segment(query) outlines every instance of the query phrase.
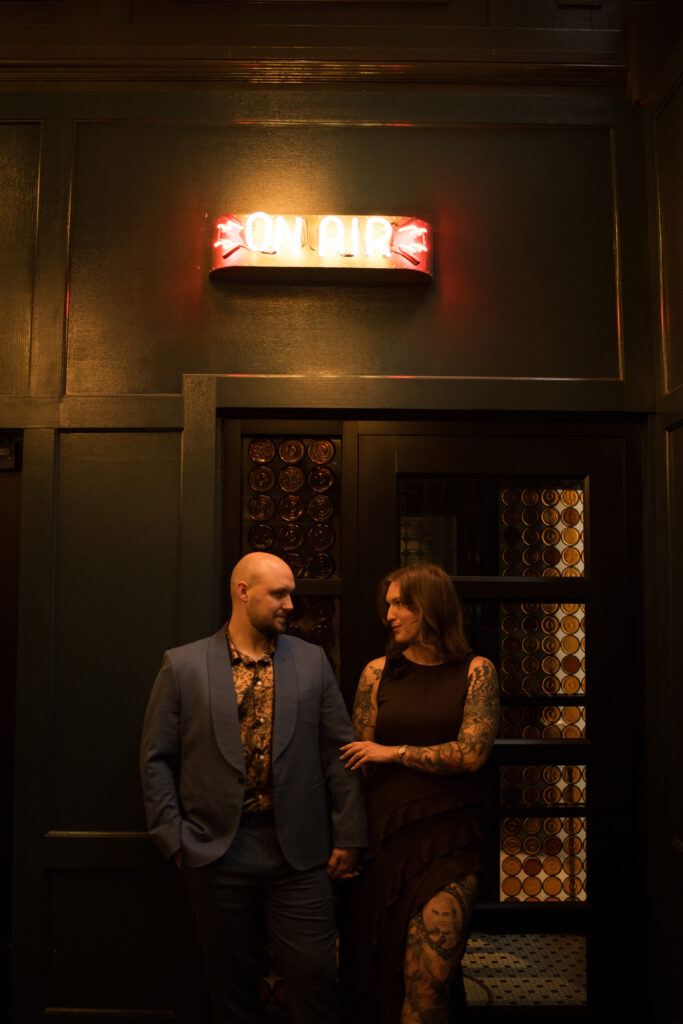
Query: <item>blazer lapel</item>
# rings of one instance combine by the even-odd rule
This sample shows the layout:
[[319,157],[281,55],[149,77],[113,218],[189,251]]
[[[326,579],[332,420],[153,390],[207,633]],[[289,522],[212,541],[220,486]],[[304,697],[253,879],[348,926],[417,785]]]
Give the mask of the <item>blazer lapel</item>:
[[296,669],[286,637],[283,635],[278,637],[274,660],[274,717],[272,759],[275,760],[288,744],[294,731],[297,716],[298,696],[298,680]]
[[209,639],[208,654],[208,688],[212,722],[217,744],[226,761],[241,773],[245,772],[245,766],[235,690],[224,627]]

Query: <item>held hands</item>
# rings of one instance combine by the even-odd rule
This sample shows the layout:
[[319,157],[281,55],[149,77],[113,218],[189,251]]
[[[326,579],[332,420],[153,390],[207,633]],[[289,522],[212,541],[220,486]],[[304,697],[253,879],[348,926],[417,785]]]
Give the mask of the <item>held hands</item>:
[[368,740],[352,742],[341,747],[341,754],[340,759],[345,762],[345,767],[355,770],[364,764],[372,762],[379,763],[386,763],[393,762],[396,758],[396,747],[381,745]]
[[359,873],[355,868],[357,862],[359,851],[357,848],[334,848],[329,858],[326,870],[328,875],[332,881],[341,881],[356,877]]

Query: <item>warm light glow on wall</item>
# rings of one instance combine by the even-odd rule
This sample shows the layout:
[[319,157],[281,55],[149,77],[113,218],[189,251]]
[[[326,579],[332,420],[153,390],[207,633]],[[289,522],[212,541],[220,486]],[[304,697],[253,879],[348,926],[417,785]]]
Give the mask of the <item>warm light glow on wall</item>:
[[267,270],[271,280],[277,277],[277,270],[289,271],[292,278],[299,271],[332,270],[390,272],[402,271],[401,279],[411,276],[423,280],[431,278],[431,231],[428,223],[414,218],[383,215],[356,216],[340,215],[273,215],[260,210],[247,214],[229,214],[217,220],[211,273],[219,277],[248,276],[248,271]]

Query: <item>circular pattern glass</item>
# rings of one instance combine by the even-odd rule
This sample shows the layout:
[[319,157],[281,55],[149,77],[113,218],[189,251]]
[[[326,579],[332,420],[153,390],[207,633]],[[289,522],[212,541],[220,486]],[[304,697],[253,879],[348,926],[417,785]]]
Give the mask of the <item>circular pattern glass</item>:
[[522,521],[526,527],[535,527],[539,519],[539,514],[535,508],[525,508],[522,512]]
[[547,695],[551,696],[557,693],[559,689],[559,682],[554,676],[548,676],[543,679],[542,686],[543,692]]
[[543,637],[541,646],[543,651],[546,655],[552,655],[556,653],[559,648],[560,644],[556,637],[551,635],[547,635]]
[[544,658],[542,664],[543,671],[545,675],[552,676],[556,674],[560,667],[560,661],[553,655],[549,655]]
[[569,507],[575,506],[579,500],[579,496],[576,490],[570,489],[566,489],[562,491],[561,498],[562,504]]
[[514,506],[519,504],[520,498],[519,492],[514,488],[506,488],[502,491],[501,498],[504,505],[509,506]]
[[309,564],[309,573],[312,577],[321,579],[333,576],[335,571],[336,566],[333,558],[328,554],[315,554]]
[[544,822],[544,831],[549,835],[556,835],[561,831],[562,825],[561,820],[555,816],[550,818],[546,818]]
[[279,541],[282,547],[286,551],[293,551],[301,547],[305,535],[302,526],[296,523],[291,523],[281,527],[278,534]]
[[562,883],[556,876],[549,876],[545,878],[543,885],[544,892],[550,897],[556,897],[562,890]]
[[522,843],[517,836],[506,836],[502,843],[502,850],[509,856],[514,856],[520,852]]
[[526,654],[535,655],[539,651],[540,645],[538,638],[534,635],[529,636],[525,636],[522,642],[522,649]]
[[329,623],[321,623],[314,626],[310,631],[307,637],[308,641],[322,647],[327,648],[333,646],[335,639],[334,631],[332,627]]
[[334,474],[327,466],[317,466],[309,471],[308,478],[308,482],[311,489],[317,493],[323,493],[329,490],[334,485]]
[[332,620],[334,616],[334,603],[332,599],[328,597],[321,596],[317,597],[309,598],[308,607],[308,612],[311,618],[316,622],[327,622]]
[[579,659],[576,655],[570,654],[564,657],[561,662],[563,670],[568,674],[572,675],[579,671],[580,667],[581,667]]
[[557,529],[553,527],[548,527],[543,531],[542,538],[544,544],[549,547],[553,547],[558,543],[560,535]]
[[579,610],[580,606],[578,603],[563,603],[561,606],[563,612],[568,615],[572,615],[576,614]]
[[554,615],[545,615],[541,622],[541,628],[544,634],[555,634],[559,628],[559,623],[557,619]]
[[569,654],[573,654],[580,648],[580,643],[576,636],[569,635],[562,638],[561,646],[564,653]]
[[574,546],[579,542],[580,538],[579,531],[573,527],[566,527],[562,533],[562,539],[565,544],[569,546]]
[[254,438],[250,443],[248,447],[248,455],[252,462],[265,463],[270,462],[275,455],[276,450],[274,442],[267,438]]
[[303,500],[298,495],[290,494],[281,498],[278,503],[278,513],[281,518],[287,522],[294,522],[301,518],[305,510],[305,506]]
[[522,828],[522,823],[520,819],[516,817],[510,817],[503,819],[502,827],[504,832],[509,835],[517,835]]
[[521,517],[518,509],[510,507],[503,510],[501,517],[502,522],[506,526],[517,526]]
[[250,527],[247,534],[249,543],[252,548],[256,550],[267,550],[273,545],[275,538],[275,532],[273,528],[266,524],[255,524]]
[[523,887],[526,894],[531,897],[537,896],[542,887],[541,881],[537,877],[529,876],[524,880]]
[[275,484],[275,475],[272,469],[266,465],[254,467],[248,474],[248,482],[250,489],[258,493],[263,493],[271,490]]
[[325,522],[332,518],[334,511],[333,503],[327,495],[317,495],[308,502],[307,509],[308,513],[315,522]]
[[541,842],[538,836],[527,836],[524,841],[523,846],[524,852],[528,855],[537,855],[541,849]]
[[297,439],[286,439],[281,442],[278,448],[278,453],[281,460],[287,464],[293,464],[298,462],[303,458],[305,451],[304,443]]
[[538,504],[539,500],[539,494],[534,488],[526,488],[522,491],[521,498],[522,503],[526,506],[533,506]]
[[553,527],[558,523],[560,516],[556,509],[552,508],[544,508],[541,514],[541,520],[545,527]]
[[565,693],[569,695],[575,695],[580,691],[581,687],[580,681],[574,676],[566,676],[562,681],[562,688]]
[[303,574],[305,567],[305,562],[303,557],[297,552],[285,552],[283,555],[283,559],[289,566],[294,576],[298,578]]
[[273,517],[275,513],[275,504],[268,494],[259,494],[251,498],[248,503],[248,511],[251,518],[258,522],[265,522]]
[[565,615],[561,623],[562,629],[564,633],[572,635],[578,631],[580,627],[580,623],[576,616],[572,615]]
[[568,526],[572,527],[579,523],[581,518],[579,511],[574,508],[566,508],[562,513],[562,521]]
[[562,841],[557,835],[550,835],[545,838],[543,845],[545,853],[552,856],[558,855],[562,849]]
[[545,804],[554,806],[560,803],[561,793],[560,788],[554,785],[548,785],[543,792],[543,800]]
[[547,856],[543,863],[543,868],[547,875],[553,876],[559,874],[563,867],[562,862],[557,856]]
[[582,716],[581,709],[577,706],[573,705],[565,706],[562,712],[562,716],[565,722],[569,724],[574,724],[581,720]]
[[527,857],[523,863],[523,867],[526,873],[531,876],[538,875],[541,871],[543,867],[542,862],[537,857]]
[[532,835],[536,834],[541,830],[542,824],[540,819],[535,817],[527,817],[523,819],[523,827],[527,834]]
[[559,495],[556,489],[547,488],[542,491],[541,498],[543,505],[548,506],[553,506],[557,504],[559,500]]
[[540,687],[540,683],[536,675],[528,675],[523,678],[521,686],[523,693],[528,696],[533,696],[539,693]]
[[507,875],[516,875],[520,872],[522,865],[518,857],[514,856],[509,856],[504,859],[501,865],[502,871]]
[[561,555],[557,548],[549,547],[544,550],[542,555],[543,561],[546,565],[553,567],[557,565],[561,558]]
[[305,477],[302,470],[299,466],[293,465],[287,467],[280,472],[278,479],[279,486],[285,493],[293,493],[301,490],[305,482]]
[[508,876],[502,881],[501,888],[503,892],[507,897],[512,898],[518,895],[522,888],[520,880],[515,876]]
[[507,548],[502,554],[502,560],[506,566],[514,566],[518,564],[521,558],[520,552],[515,548]]
[[[572,566],[568,566],[562,570],[562,576],[566,578],[576,578],[581,575],[579,571],[576,567]],[[567,551],[570,551],[574,549],[564,549]]]
[[562,551],[562,560],[567,566],[574,567],[580,560],[580,553],[576,548],[568,547]]
[[331,526],[325,523],[320,523],[311,527],[308,532],[308,541],[313,550],[317,552],[326,551],[334,545],[335,539],[335,534]]
[[509,655],[516,654],[520,648],[520,643],[518,637],[511,635],[505,635],[501,642],[501,647],[504,652]]
[[581,769],[576,765],[568,765],[563,769],[562,776],[565,782],[572,784],[574,784],[580,781],[582,777]]
[[311,461],[319,465],[323,465],[331,461],[335,453],[335,447],[331,440],[323,439],[316,439],[309,444],[308,449],[308,455]]

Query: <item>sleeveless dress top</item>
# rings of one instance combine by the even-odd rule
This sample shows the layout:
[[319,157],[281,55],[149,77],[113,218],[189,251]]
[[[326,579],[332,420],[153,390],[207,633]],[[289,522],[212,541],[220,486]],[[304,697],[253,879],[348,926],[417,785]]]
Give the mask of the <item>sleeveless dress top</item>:
[[[369,844],[360,876],[351,883],[346,962],[343,966],[344,987],[350,998],[348,1021],[357,1024],[399,1024],[403,992],[403,966],[406,934],[410,920],[432,896],[457,878],[483,870],[479,816],[480,795],[476,773],[435,774],[392,764],[372,764],[365,780],[369,827]],[[418,665],[401,656],[387,660],[377,691],[378,710],[375,735],[378,744],[429,746],[455,740],[460,730],[472,654],[459,661],[433,666]]]

